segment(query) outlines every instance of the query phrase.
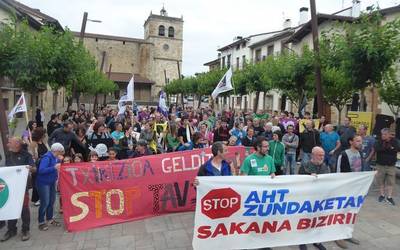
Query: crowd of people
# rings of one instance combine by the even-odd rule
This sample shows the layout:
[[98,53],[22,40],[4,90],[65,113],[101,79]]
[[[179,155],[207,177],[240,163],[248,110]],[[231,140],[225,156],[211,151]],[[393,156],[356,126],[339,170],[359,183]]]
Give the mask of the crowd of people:
[[[292,113],[285,111],[280,113],[276,111],[271,114],[261,111],[254,113],[228,110],[216,112],[208,108],[195,109],[191,107],[184,108],[171,106],[167,116],[153,108],[143,107],[138,110],[133,111],[128,108],[123,114],[110,107],[105,107],[93,112],[87,111],[83,105],[78,111],[69,111],[62,114],[52,114],[47,124],[43,124],[43,116],[37,116],[35,121],[30,121],[21,138],[11,137],[7,146],[9,153],[6,159],[6,166],[25,165],[31,166],[31,179],[28,183],[22,214],[22,240],[28,240],[30,219],[29,213],[29,200],[39,207],[38,221],[40,230],[45,231],[51,226],[61,226],[54,218],[54,205],[56,201],[58,170],[61,164],[126,159],[149,155],[211,147],[213,157],[199,168],[199,175],[213,176],[230,175],[281,175],[306,174],[315,175],[336,172],[356,172],[373,170],[371,163],[376,157],[377,180],[381,193],[378,202],[386,201],[395,206],[392,195],[396,171],[395,165],[400,147],[399,143],[386,127],[378,138],[367,135],[368,128],[364,125],[357,127],[352,126],[350,117],[346,117],[343,124],[335,126],[327,121],[324,116],[320,117],[317,126],[309,113],[305,113],[302,121]],[[234,169],[226,161],[227,146],[239,146],[254,147],[255,152],[247,156],[241,165],[239,172]],[[17,234],[16,219],[7,223],[8,230],[1,240],[6,241]],[[346,248],[345,241],[337,241],[339,247]],[[313,244],[320,249],[325,249],[323,244]],[[354,239],[347,239],[355,244],[359,242]],[[5,226],[6,222],[0,222],[0,228]],[[27,191],[32,187],[32,195]],[[195,179],[195,186],[200,184]],[[304,244],[300,249],[307,249]]]

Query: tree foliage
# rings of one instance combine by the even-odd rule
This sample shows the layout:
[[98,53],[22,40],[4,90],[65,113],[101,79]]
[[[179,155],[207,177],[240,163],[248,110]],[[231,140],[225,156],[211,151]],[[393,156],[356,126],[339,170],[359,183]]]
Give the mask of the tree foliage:
[[72,85],[75,84],[79,93],[108,93],[115,90],[115,84],[107,79],[104,74],[99,71],[94,58],[82,45],[76,41],[73,35],[68,29],[65,31],[60,31],[51,26],[44,26],[38,31],[31,29],[27,21],[17,22],[15,21],[10,24],[2,26],[0,30],[0,76],[4,76],[9,78],[19,87],[23,90],[29,92],[34,95],[39,91],[43,91],[49,86],[55,91],[63,87],[67,90],[67,95],[71,97],[72,91]]
[[397,76],[394,70],[390,70],[384,75],[383,79],[382,84],[379,89],[379,93],[382,100],[387,103],[390,109],[395,116],[398,117],[400,116],[400,82],[398,74]]

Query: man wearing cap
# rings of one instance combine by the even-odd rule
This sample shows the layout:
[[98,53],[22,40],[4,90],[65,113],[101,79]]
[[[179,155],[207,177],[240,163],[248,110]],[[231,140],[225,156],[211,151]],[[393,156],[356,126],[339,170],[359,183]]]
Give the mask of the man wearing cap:
[[[6,166],[16,166],[25,165],[29,166],[30,172],[35,171],[33,157],[27,151],[23,149],[23,141],[19,138],[15,137],[11,137],[8,141],[7,147],[9,152],[6,156]],[[28,180],[21,214],[22,224],[22,231],[21,240],[24,241],[29,240],[30,236],[29,229],[30,231],[30,220],[29,197],[28,187],[31,186],[30,179],[28,176]],[[13,237],[17,235],[17,219],[13,220],[7,220],[7,231],[1,240],[2,242],[8,240]],[[0,228],[5,226],[5,222],[0,220]]]
[[[53,216],[54,204],[56,197],[56,182],[58,178],[58,172],[60,165],[60,160],[64,154],[64,146],[60,143],[55,143],[51,146],[51,150],[42,156],[37,172],[36,183],[40,199],[40,204],[38,216],[39,230],[44,231],[48,230],[47,222],[54,226],[60,226],[60,223],[54,220]],[[46,222],[45,220],[46,215]]]

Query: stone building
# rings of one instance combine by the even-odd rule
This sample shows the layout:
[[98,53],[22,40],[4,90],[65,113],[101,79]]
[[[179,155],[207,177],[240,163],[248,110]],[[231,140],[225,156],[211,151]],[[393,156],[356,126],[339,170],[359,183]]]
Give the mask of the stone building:
[[[135,81],[134,89],[135,101],[139,104],[154,104],[158,99],[159,91],[170,81],[178,78],[182,69],[183,25],[183,18],[170,17],[163,7],[159,15],[151,13],[144,24],[144,38],[135,38],[86,33],[84,35],[84,44],[91,54],[95,57],[101,71],[108,75],[110,79],[117,83],[119,90],[115,92],[113,96],[108,98],[107,102],[118,100],[120,96],[126,94],[126,87],[133,73]],[[80,32],[74,32],[75,36],[79,38]],[[88,102],[89,98],[85,98],[84,102]]]

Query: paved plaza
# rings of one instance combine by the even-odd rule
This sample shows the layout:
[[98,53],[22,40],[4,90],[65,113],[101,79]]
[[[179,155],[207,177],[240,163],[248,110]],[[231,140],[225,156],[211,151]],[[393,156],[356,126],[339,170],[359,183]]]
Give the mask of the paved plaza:
[[[113,225],[84,232],[70,233],[66,232],[63,227],[59,228],[50,227],[48,231],[44,232],[39,231],[37,227],[37,208],[32,206],[31,209],[31,240],[24,242],[20,241],[20,236],[13,238],[6,242],[0,243],[0,250],[72,250],[93,249],[100,250],[115,249],[150,250],[187,250],[192,249],[191,244],[193,232],[194,214],[193,212],[174,214],[157,217],[145,220]],[[377,203],[378,189],[373,185],[359,216],[353,236],[361,241],[361,246],[356,246],[349,243],[349,249],[400,249],[400,185],[396,185],[396,191],[395,200],[399,204],[396,206],[392,206],[388,203]],[[334,242],[324,243],[328,249],[339,249]],[[298,249],[296,246],[289,247],[273,248],[276,249]],[[5,227],[0,231],[1,235],[5,233]],[[315,249],[313,246],[309,245],[309,249]],[[60,222],[63,219],[58,214]]]

